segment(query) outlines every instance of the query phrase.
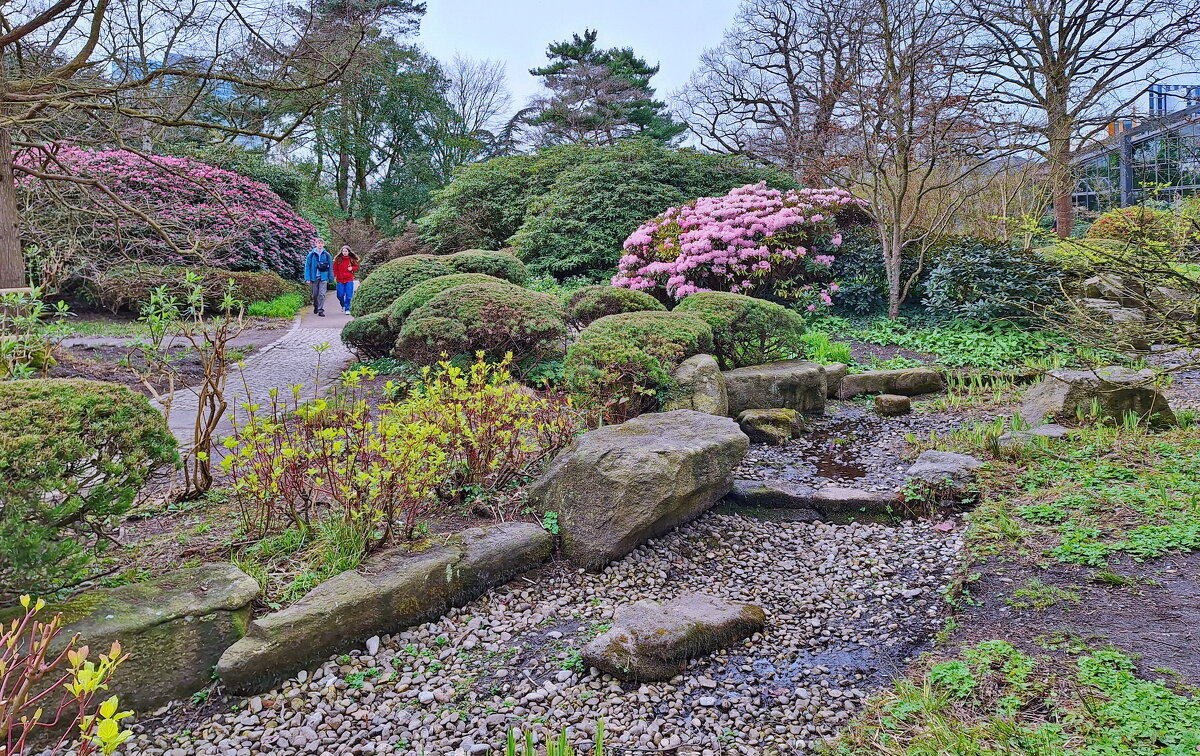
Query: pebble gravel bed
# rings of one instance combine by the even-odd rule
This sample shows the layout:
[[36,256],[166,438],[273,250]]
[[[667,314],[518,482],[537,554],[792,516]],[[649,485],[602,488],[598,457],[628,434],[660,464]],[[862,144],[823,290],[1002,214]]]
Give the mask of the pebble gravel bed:
[[[125,753],[152,756],[291,754],[500,754],[509,728],[532,728],[542,737],[563,727],[582,746],[602,719],[610,754],[669,752],[681,754],[805,754],[814,752],[855,714],[865,698],[899,672],[943,624],[946,610],[941,593],[956,572],[960,534],[935,531],[928,522],[914,521],[895,525],[774,522],[712,512],[641,548],[599,574],[586,574],[558,562],[494,591],[437,621],[381,638],[364,639],[363,647],[296,677],[266,695],[225,700],[201,720],[183,706],[138,725]],[[737,645],[691,663],[685,674],[662,683],[623,683],[582,666],[580,647],[607,628],[617,606],[637,599],[670,599],[685,591],[700,591],[764,606],[768,629]]]
[[808,431],[782,446],[753,444],[735,474],[736,478],[751,480],[784,480],[817,488],[836,486],[875,491],[899,491],[903,486],[911,461],[902,457],[908,433],[924,439],[932,433],[944,435],[985,418],[974,414],[919,412],[892,418],[883,418],[861,404],[845,402],[831,402],[824,417],[811,419]]

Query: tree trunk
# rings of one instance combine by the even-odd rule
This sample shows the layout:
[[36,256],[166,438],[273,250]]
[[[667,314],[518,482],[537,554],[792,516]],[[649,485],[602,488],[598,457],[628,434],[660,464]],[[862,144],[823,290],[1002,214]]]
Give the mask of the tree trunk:
[[11,138],[7,128],[0,128],[0,290],[7,289],[23,288],[27,286],[23,256],[18,227],[18,218]]

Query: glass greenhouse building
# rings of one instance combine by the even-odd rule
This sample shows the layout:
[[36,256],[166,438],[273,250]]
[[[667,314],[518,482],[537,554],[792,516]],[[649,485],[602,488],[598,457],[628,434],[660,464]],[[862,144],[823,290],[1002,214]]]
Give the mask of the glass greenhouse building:
[[1113,136],[1101,147],[1083,156],[1078,163],[1081,179],[1074,195],[1076,205],[1099,211],[1136,204],[1146,198],[1148,192],[1157,191],[1157,198],[1168,201],[1182,195],[1200,194],[1200,105],[1195,105],[1138,125],[1129,124]]

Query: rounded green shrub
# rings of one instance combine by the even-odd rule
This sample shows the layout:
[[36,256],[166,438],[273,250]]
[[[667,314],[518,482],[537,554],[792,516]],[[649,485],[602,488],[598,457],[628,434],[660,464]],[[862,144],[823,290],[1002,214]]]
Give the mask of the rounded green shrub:
[[397,357],[426,365],[435,363],[441,359],[483,352],[487,359],[496,361],[511,353],[515,364],[524,369],[537,362],[554,358],[562,353],[567,332],[561,303],[553,296],[530,291],[509,283],[475,283],[457,286],[440,292],[408,315],[396,341],[395,352]]
[[528,272],[525,265],[511,253],[504,251],[466,250],[445,257],[446,263],[457,273],[472,273],[488,275],[519,285],[524,285],[528,280]]
[[568,322],[577,327],[586,327],[599,318],[620,313],[654,311],[665,311],[666,309],[658,300],[645,292],[607,285],[591,285],[576,290],[568,297],[566,305]]
[[1028,316],[1053,300],[1059,293],[1058,281],[1061,276],[1053,266],[1029,252],[1017,249],[1006,243],[965,236],[948,240],[937,249],[937,263],[926,277],[923,304],[930,312],[981,321]]
[[351,306],[351,314],[357,317],[385,310],[402,294],[415,285],[430,279],[455,273],[447,261],[447,257],[431,255],[411,255],[390,260],[372,271],[356,288]]
[[601,410],[608,420],[619,422],[658,406],[662,397],[673,385],[672,371],[683,360],[696,354],[712,352],[713,330],[702,320],[688,313],[649,311],[614,314],[600,318],[583,330],[568,351],[564,367],[564,383],[581,403]]
[[705,321],[713,330],[714,354],[723,370],[795,358],[803,354],[804,320],[799,314],[778,304],[740,294],[719,292],[701,292],[689,296],[680,302],[675,311],[691,314]]
[[397,335],[405,319],[414,311],[425,304],[436,295],[450,288],[468,284],[504,283],[504,281],[494,276],[478,273],[457,273],[427,280],[413,286],[397,298],[385,312],[391,327]]
[[70,379],[26,380],[0,382],[0,478],[4,487],[0,509],[0,600],[21,593],[44,593],[87,576],[98,538],[127,510],[150,477],[178,463],[177,445],[161,413],[152,407],[146,398],[118,384]]
[[342,341],[359,359],[366,360],[387,356],[391,352],[395,342],[397,332],[390,324],[387,310],[354,318],[343,327],[340,336]]
[[1134,206],[1111,210],[1100,215],[1087,231],[1088,239],[1108,239],[1139,244],[1154,243],[1176,246],[1180,243],[1182,229],[1179,217],[1169,211],[1140,206]]

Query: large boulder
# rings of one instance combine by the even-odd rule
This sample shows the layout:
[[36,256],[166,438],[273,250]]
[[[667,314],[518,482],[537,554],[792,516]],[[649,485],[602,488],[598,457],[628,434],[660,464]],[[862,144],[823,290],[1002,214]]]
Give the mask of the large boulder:
[[729,415],[734,418],[747,409],[764,409],[785,408],[812,414],[823,414],[828,392],[824,367],[816,363],[796,360],[770,363],[731,370],[724,373],[729,397]]
[[715,358],[705,354],[699,354],[684,360],[674,371],[675,386],[663,407],[663,411],[686,409],[722,416],[728,415],[728,393],[725,379]]
[[781,445],[801,434],[805,429],[803,417],[795,410],[779,408],[781,409],[762,409],[746,410],[739,414],[737,419],[739,426],[752,443],[762,443]]
[[193,568],[176,569],[164,576],[145,582],[90,591],[44,609],[42,614],[62,613],[64,627],[50,651],[59,654],[69,638],[78,634],[80,644],[90,646],[93,655],[106,651],[116,639],[130,657],[118,667],[103,696],[118,695],[122,707],[141,712],[150,711],[168,702],[187,697],[211,683],[211,670],[223,653],[245,634],[259,587],[255,580],[230,563],[212,563]]
[[654,681],[667,680],[684,672],[688,660],[703,656],[761,631],[765,623],[765,614],[762,608],[751,604],[728,601],[704,594],[693,593],[682,595],[666,603],[643,600],[617,610],[610,630],[588,643],[582,651],[585,663],[623,680]]
[[740,463],[750,443],[732,419],[686,410],[677,411],[644,415],[619,425],[603,427],[583,434],[553,460],[546,472],[529,487],[529,504],[538,510],[557,511],[564,555],[573,563],[594,570],[624,556],[644,542],[698,516],[720,500],[732,488],[732,470]]
[[264,691],[298,671],[338,653],[358,647],[369,637],[393,632],[437,618],[453,606],[461,606],[489,589],[543,563],[553,551],[553,537],[535,523],[512,522],[465,530],[449,542],[419,550],[403,546],[385,550],[367,559],[357,570],[348,570],[322,583],[291,606],[256,619],[250,625],[246,637],[231,646],[220,659],[216,670],[232,693],[245,694]]
[[906,499],[914,499],[946,507],[972,502],[977,498],[976,481],[978,471],[984,463],[973,456],[952,452],[929,450],[921,453],[907,472],[906,489]]
[[909,396],[940,392],[945,388],[944,380],[939,372],[930,367],[890,370],[878,370],[846,375],[841,381],[837,394],[839,399],[849,399],[862,394],[887,394]]
[[1090,415],[1095,407],[1099,408],[1100,418],[1121,422],[1131,412],[1152,424],[1171,425],[1175,423],[1175,417],[1166,399],[1155,387],[1155,373],[1151,370],[1134,370],[1127,368],[1111,366],[1088,370],[1058,370],[1049,372],[1044,379],[1026,392],[1020,415],[1030,425],[1037,425],[1048,419],[1053,421],[1076,420],[1080,412]]

